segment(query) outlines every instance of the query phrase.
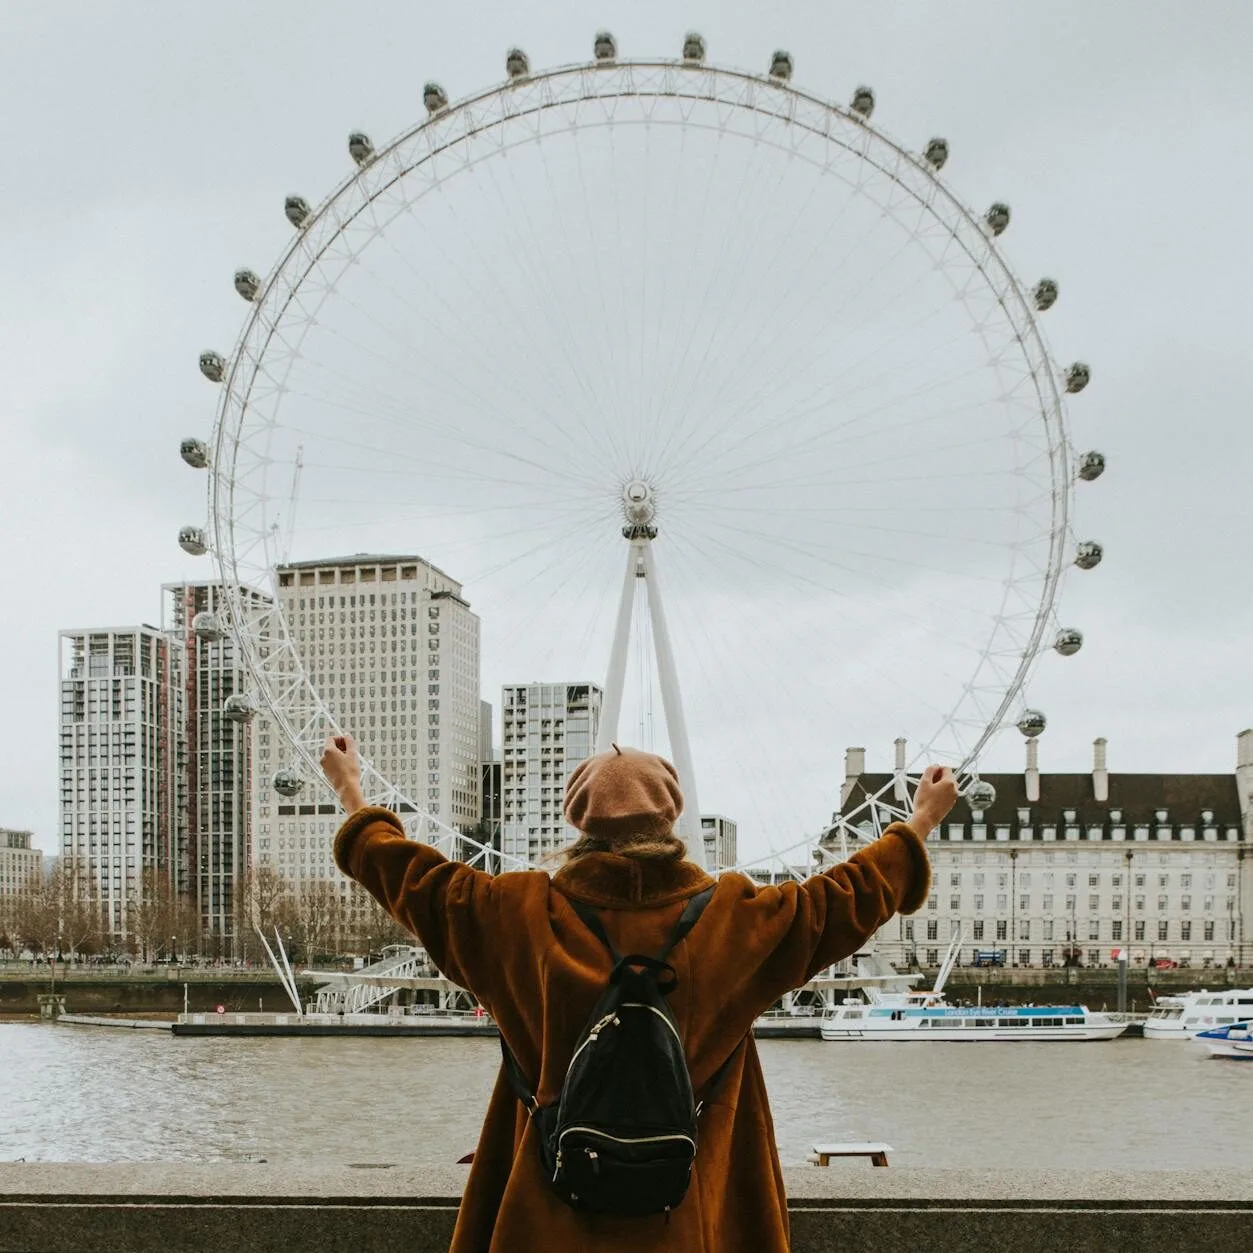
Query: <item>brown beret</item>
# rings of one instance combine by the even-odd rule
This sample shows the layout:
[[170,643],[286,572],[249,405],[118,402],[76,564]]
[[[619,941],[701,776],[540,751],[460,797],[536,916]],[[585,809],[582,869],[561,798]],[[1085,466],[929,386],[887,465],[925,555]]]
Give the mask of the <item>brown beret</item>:
[[565,792],[565,818],[571,825],[588,834],[611,838],[635,834],[669,834],[684,806],[677,773],[672,764],[657,755],[615,745],[611,750],[589,757],[575,769],[568,780]]

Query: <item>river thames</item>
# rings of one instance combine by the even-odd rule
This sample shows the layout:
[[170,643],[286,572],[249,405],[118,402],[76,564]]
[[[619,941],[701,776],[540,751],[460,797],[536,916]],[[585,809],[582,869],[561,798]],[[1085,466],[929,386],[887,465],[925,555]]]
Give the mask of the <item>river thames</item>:
[[[175,1038],[164,1032],[14,1023],[0,1025],[0,1161],[235,1161],[448,1164],[473,1149],[499,1061],[498,1045],[488,1040]],[[945,1167],[1253,1170],[1253,1067],[1210,1059],[1194,1044],[1129,1040],[1092,1044],[963,1044],[759,1042],[784,1165],[800,1165],[817,1139],[877,1139],[892,1144],[894,1164]]]

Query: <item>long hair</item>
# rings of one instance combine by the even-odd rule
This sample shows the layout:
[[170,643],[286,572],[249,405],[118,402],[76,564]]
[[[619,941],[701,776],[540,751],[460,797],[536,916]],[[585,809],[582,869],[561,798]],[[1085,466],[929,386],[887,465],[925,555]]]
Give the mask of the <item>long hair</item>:
[[605,835],[582,832],[572,844],[545,854],[540,863],[559,862],[564,864],[591,853],[608,853],[645,860],[662,861],[680,861],[687,855],[687,844],[672,831],[666,833],[648,832]]

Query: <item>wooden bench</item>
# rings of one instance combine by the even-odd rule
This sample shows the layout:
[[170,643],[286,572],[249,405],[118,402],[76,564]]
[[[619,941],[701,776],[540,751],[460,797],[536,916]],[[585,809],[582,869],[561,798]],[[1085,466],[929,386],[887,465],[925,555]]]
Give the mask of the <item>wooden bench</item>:
[[821,1167],[827,1167],[832,1157],[869,1157],[874,1167],[888,1167],[887,1154],[892,1151],[892,1146],[879,1142],[840,1142],[816,1144],[807,1161]]

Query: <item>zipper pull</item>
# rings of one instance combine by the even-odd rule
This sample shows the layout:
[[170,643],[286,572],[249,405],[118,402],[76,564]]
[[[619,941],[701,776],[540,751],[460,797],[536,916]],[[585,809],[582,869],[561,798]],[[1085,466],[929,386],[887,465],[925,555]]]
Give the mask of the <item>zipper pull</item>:
[[562,1166],[562,1150],[559,1149],[556,1156],[555,1165],[555,1169],[552,1182],[556,1183],[561,1172]]
[[599,1175],[600,1171],[599,1162],[599,1156],[597,1152],[589,1149],[587,1153],[594,1174]]

